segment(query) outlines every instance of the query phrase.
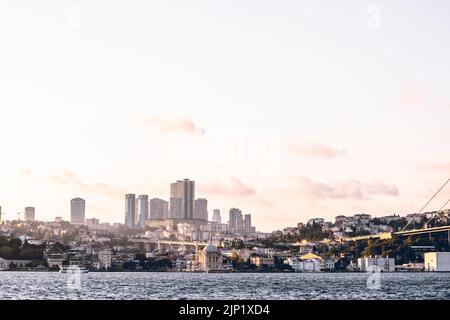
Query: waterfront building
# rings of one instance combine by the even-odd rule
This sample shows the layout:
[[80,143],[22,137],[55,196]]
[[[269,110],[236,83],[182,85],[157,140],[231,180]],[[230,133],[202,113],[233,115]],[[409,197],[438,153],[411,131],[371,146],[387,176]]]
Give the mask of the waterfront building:
[[272,268],[274,267],[274,258],[272,257],[262,257],[258,255],[252,255],[250,258],[250,264],[254,265],[259,268],[261,267]]
[[204,249],[200,251],[198,259],[200,270],[207,272],[214,271],[218,271],[222,270],[223,261],[223,257],[221,252],[216,246],[212,244],[207,244]]
[[75,198],[71,200],[71,223],[74,224],[84,224],[85,222],[85,208],[86,204],[84,199],[80,198]]
[[34,221],[35,219],[35,208],[33,207],[26,207],[25,210],[24,216],[25,221]]
[[358,266],[360,270],[360,271],[365,272],[370,271],[371,266],[375,266],[379,267],[381,272],[394,272],[395,270],[395,259],[386,257],[376,256],[375,257],[369,256],[371,257],[358,258]]
[[[195,182],[188,179],[183,179],[171,184],[170,189],[170,204],[171,208],[172,218],[194,219],[194,209],[195,187]],[[172,212],[172,202],[177,202],[174,209],[178,210]],[[181,208],[178,207],[181,198]]]
[[60,267],[64,264],[62,263],[66,260],[63,254],[48,254],[50,255],[46,255],[45,259],[46,259],[48,266],[51,269],[60,269]]
[[148,195],[139,195],[137,201],[137,211],[136,209],[138,216],[138,224],[139,228],[145,228],[145,223],[149,218],[149,204]]
[[320,270],[323,271],[334,271],[335,269],[335,261],[334,259],[326,258],[322,258],[320,261]]
[[303,261],[303,271],[306,272],[320,272],[321,270],[320,266],[322,258],[319,256],[312,253],[308,253],[299,257],[300,260]]
[[221,217],[220,210],[218,209],[214,209],[213,211],[212,222],[214,222],[218,224],[219,224],[223,223],[221,221]]
[[285,261],[284,259],[284,264],[286,264],[292,267],[292,269],[296,272],[303,272],[304,270],[304,265],[303,261],[298,260],[296,257],[288,257]]
[[424,254],[424,265],[425,271],[446,272],[450,272],[450,252],[428,252]]
[[135,194],[126,194],[125,197],[125,225],[130,228],[134,228],[135,226],[136,206]]
[[194,204],[194,214],[193,218],[196,219],[204,220],[208,220],[207,200],[208,199],[200,198],[199,199],[195,199]]
[[100,266],[100,268],[107,270],[111,268],[112,262],[112,255],[111,250],[107,249],[105,250],[103,250],[98,253],[98,258]]
[[2,271],[14,269],[23,269],[27,267],[27,265],[31,263],[33,261],[31,260],[12,260],[4,259],[0,257],[0,271]]

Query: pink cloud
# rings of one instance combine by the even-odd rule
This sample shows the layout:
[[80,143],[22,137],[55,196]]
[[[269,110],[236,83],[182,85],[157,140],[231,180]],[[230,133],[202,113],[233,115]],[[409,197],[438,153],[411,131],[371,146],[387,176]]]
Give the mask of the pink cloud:
[[254,189],[246,185],[239,180],[233,177],[229,177],[225,183],[208,183],[201,186],[201,192],[204,192],[210,194],[229,196],[247,196],[252,195],[256,193]]
[[301,144],[297,144],[287,143],[283,147],[291,154],[296,156],[314,158],[331,159],[345,154],[345,151],[336,149],[328,145],[323,144],[319,143]]
[[442,162],[439,162],[423,164],[422,164],[417,167],[421,170],[431,171],[438,172],[446,172],[450,174],[450,161],[446,162],[446,161]]
[[28,176],[28,177],[32,175],[32,171],[30,169],[26,168],[22,168],[18,171],[23,175]]
[[148,118],[144,120],[146,124],[161,131],[163,133],[167,134],[177,132],[184,132],[192,134],[199,134],[201,135],[205,133],[204,129],[196,124],[191,120],[186,118],[174,119],[152,118]]
[[342,181],[330,184],[314,181],[305,177],[299,177],[297,178],[291,178],[288,188],[289,189],[300,196],[305,196],[311,199],[348,199],[361,200],[370,198],[370,196],[380,195],[391,196],[398,196],[399,192],[396,186],[388,184],[378,180],[366,183],[356,180],[352,180]]
[[58,184],[62,184],[75,187],[84,192],[89,192],[101,194],[110,197],[115,197],[113,198],[122,197],[126,193],[123,189],[116,187],[110,185],[102,182],[87,183],[82,181],[75,173],[69,170],[65,170],[59,174],[48,175],[47,178],[50,182]]
[[390,104],[397,106],[406,107],[423,107],[429,102],[429,98],[427,92],[423,86],[417,85],[404,86],[404,87],[400,89],[398,95],[391,99]]

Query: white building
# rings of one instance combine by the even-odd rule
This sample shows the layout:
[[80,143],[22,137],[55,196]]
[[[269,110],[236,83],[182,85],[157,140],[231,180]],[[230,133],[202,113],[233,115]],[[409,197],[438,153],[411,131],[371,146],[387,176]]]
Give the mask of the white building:
[[111,250],[103,250],[99,252],[98,257],[100,265],[100,268],[104,268],[106,270],[110,268],[111,268],[112,260],[112,255]]
[[450,272],[450,252],[428,252],[424,254],[424,263],[425,271]]
[[26,268],[28,264],[32,262],[32,260],[7,260],[0,257],[0,271],[6,270],[10,270],[12,268]]
[[365,272],[370,271],[370,267],[373,266],[378,266],[382,272],[394,272],[395,270],[395,259],[393,258],[384,257],[378,256],[374,256],[376,257],[370,257],[358,258],[358,266],[360,270],[360,271]]
[[321,270],[320,266],[322,258],[312,253],[308,253],[306,254],[299,257],[299,258],[303,263],[303,271],[306,272],[320,272]]
[[205,246],[205,248],[201,251],[200,251],[198,259],[200,265],[200,269],[207,272],[211,271],[215,271],[222,270],[223,259],[222,254],[219,249],[215,246],[211,244],[209,244]]
[[295,257],[290,257],[285,260],[284,259],[284,263],[290,265],[295,272],[303,272],[304,270],[304,262],[299,260]]

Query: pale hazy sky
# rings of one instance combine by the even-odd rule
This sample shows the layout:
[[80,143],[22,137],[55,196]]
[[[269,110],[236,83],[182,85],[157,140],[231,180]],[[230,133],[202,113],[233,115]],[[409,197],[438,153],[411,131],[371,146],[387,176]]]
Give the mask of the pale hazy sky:
[[[69,200],[77,195],[87,200],[87,218],[96,217],[108,222],[124,222],[124,193],[148,194],[152,197],[169,198],[169,182],[188,177],[196,181],[197,197],[208,197],[210,215],[213,208],[221,208],[223,221],[228,220],[228,208],[237,207],[251,214],[258,230],[268,231],[294,225],[311,217],[332,218],[339,214],[369,213],[376,215],[416,212],[450,175],[449,121],[450,115],[450,2],[443,1],[229,1],[2,1],[0,5],[0,203],[9,220],[26,206],[36,206],[36,219],[51,220],[56,216],[69,217]],[[438,209],[450,195],[449,187],[429,208]]]

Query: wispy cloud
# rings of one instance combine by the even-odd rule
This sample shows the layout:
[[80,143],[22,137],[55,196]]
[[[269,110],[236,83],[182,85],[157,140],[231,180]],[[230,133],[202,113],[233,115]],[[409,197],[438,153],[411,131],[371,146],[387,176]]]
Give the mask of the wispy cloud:
[[232,177],[228,177],[225,182],[219,183],[216,182],[203,184],[201,187],[201,191],[205,193],[210,194],[226,196],[247,196],[255,194],[257,192],[252,188],[245,184],[236,178]]
[[30,177],[32,174],[32,170],[28,168],[22,168],[19,170],[20,174],[21,174],[25,176]]
[[362,182],[358,180],[353,180],[341,181],[334,183],[325,183],[312,180],[306,177],[296,177],[294,178],[290,178],[287,188],[292,192],[300,196],[304,196],[310,199],[348,199],[359,200],[368,199],[372,196],[378,195],[393,196],[398,196],[399,194],[398,188],[394,185],[385,183],[381,181],[377,180],[369,182]]
[[335,158],[342,155],[345,155],[345,151],[336,149],[328,145],[320,143],[312,143],[306,144],[296,143],[298,144],[292,143],[286,143],[282,146],[287,152],[293,155],[301,157],[314,158],[328,159]]
[[410,108],[413,107],[415,108],[420,107],[424,107],[430,100],[427,92],[423,86],[415,84],[405,86],[401,88],[396,96],[391,99],[388,103],[391,105]]
[[421,170],[429,171],[434,172],[447,172],[449,177],[450,175],[450,161],[444,161],[442,162],[438,162],[422,164],[418,165],[417,167]]
[[187,118],[171,119],[159,118],[149,117],[144,120],[145,124],[160,131],[165,134],[173,133],[178,132],[183,132],[191,134],[199,134],[201,135],[205,133],[205,129],[195,123],[191,120]]
[[126,193],[123,189],[118,187],[112,186],[106,183],[100,182],[87,183],[83,181],[73,172],[69,170],[65,170],[58,174],[52,174],[47,176],[48,181],[59,184],[67,185],[73,187],[78,188],[81,192],[95,193],[110,197],[116,198],[121,197]]

